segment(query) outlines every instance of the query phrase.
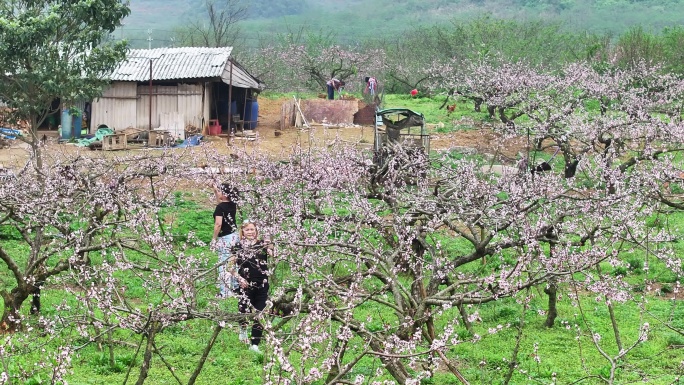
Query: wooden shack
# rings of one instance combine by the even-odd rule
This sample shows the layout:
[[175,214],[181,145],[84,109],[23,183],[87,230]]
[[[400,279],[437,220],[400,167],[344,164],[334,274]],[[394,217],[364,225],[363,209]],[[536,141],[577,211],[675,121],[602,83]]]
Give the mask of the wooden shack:
[[179,137],[183,136],[185,128],[191,126],[201,130],[205,128],[210,120],[217,120],[225,133],[231,126],[231,116],[238,115],[244,119],[245,109],[263,88],[263,84],[231,58],[232,48],[181,47],[177,48],[137,49],[129,51],[126,60],[121,63],[109,77],[112,82],[100,98],[92,101],[89,121],[91,133],[102,124],[117,131],[132,127],[147,130],[164,129]]

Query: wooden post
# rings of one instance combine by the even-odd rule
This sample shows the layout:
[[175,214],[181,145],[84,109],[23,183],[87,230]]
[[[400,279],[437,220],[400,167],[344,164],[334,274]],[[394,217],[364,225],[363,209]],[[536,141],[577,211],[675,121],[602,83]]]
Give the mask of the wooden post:
[[228,127],[229,135],[230,135],[232,119],[233,113],[236,111],[232,111],[232,82],[233,66],[233,62],[229,57],[230,62],[229,83],[228,107]]
[[149,147],[149,142],[150,134],[152,127],[152,93],[153,71],[153,62],[151,57],[149,61],[150,65],[149,86],[149,119],[148,124],[149,122],[148,131],[148,144],[147,144]]
[[201,118],[200,123],[200,134],[203,135],[207,134],[205,131],[205,118],[204,111],[205,107],[206,87],[207,82],[202,82],[202,86],[201,109],[200,114]]

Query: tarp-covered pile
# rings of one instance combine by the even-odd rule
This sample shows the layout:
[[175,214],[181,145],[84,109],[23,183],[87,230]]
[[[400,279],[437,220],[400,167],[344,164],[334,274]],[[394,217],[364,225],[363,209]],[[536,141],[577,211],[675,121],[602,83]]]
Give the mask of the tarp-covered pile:
[[105,136],[114,134],[116,132],[112,129],[107,127],[98,128],[95,134],[92,138],[86,138],[77,140],[76,145],[79,146],[86,147],[90,146],[93,142],[101,142]]

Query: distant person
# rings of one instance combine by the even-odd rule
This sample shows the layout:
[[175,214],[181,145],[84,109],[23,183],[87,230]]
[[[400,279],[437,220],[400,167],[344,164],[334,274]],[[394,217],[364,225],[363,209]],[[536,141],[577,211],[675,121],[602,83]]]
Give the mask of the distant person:
[[363,92],[372,96],[375,96],[377,89],[377,79],[374,77],[367,77],[365,78],[366,84],[366,86]]
[[210,185],[213,189],[217,202],[213,215],[214,221],[214,227],[211,245],[218,252],[219,272],[219,283],[220,295],[223,299],[231,292],[237,289],[238,285],[237,280],[237,274],[234,269],[234,258],[231,258],[230,251],[231,247],[236,244],[238,240],[237,229],[235,218],[237,209],[236,201],[238,197],[238,191],[227,183],[224,183],[219,186],[210,181]]
[[335,91],[340,92],[341,89],[345,86],[345,82],[339,80],[335,78],[333,78],[326,82],[327,88],[328,99],[330,100],[334,100],[335,98]]
[[[259,239],[258,230],[255,223],[246,219],[242,224],[240,230],[240,239],[233,249],[236,257],[236,264],[239,277],[239,290],[238,309],[240,313],[245,314],[255,311],[261,312],[265,308],[269,290],[269,281],[268,256],[273,254],[272,243]],[[250,350],[259,353],[259,346],[263,333],[263,326],[255,319],[252,325],[250,342],[247,336],[247,328],[248,322],[245,320],[241,322],[239,336],[241,341],[250,343]]]

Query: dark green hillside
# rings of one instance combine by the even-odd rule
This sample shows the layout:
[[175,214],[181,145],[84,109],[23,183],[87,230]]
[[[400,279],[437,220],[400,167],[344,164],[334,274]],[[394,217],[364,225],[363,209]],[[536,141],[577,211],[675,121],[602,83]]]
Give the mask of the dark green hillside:
[[250,9],[250,15],[255,18],[276,18],[288,15],[296,15],[302,13],[307,8],[307,4],[305,1],[295,0],[283,0],[279,1],[261,0],[253,0]]
[[[619,34],[636,25],[641,25],[648,30],[659,31],[668,26],[680,25],[684,19],[684,0],[486,0],[306,0],[245,0],[248,10],[248,18],[242,25],[248,44],[256,44],[258,38],[271,39],[274,35],[284,32],[296,32],[303,29],[333,33],[341,43],[350,43],[375,38],[384,38],[412,28],[452,21],[466,21],[488,13],[495,18],[513,19],[518,21],[541,20],[561,23],[569,29],[604,33]],[[203,9],[204,0],[136,0],[131,3],[132,14],[125,21],[124,29],[114,37],[124,36],[132,40],[134,46],[147,46],[148,29],[152,29],[153,47],[173,45],[174,29],[191,20],[199,20],[204,16]]]

